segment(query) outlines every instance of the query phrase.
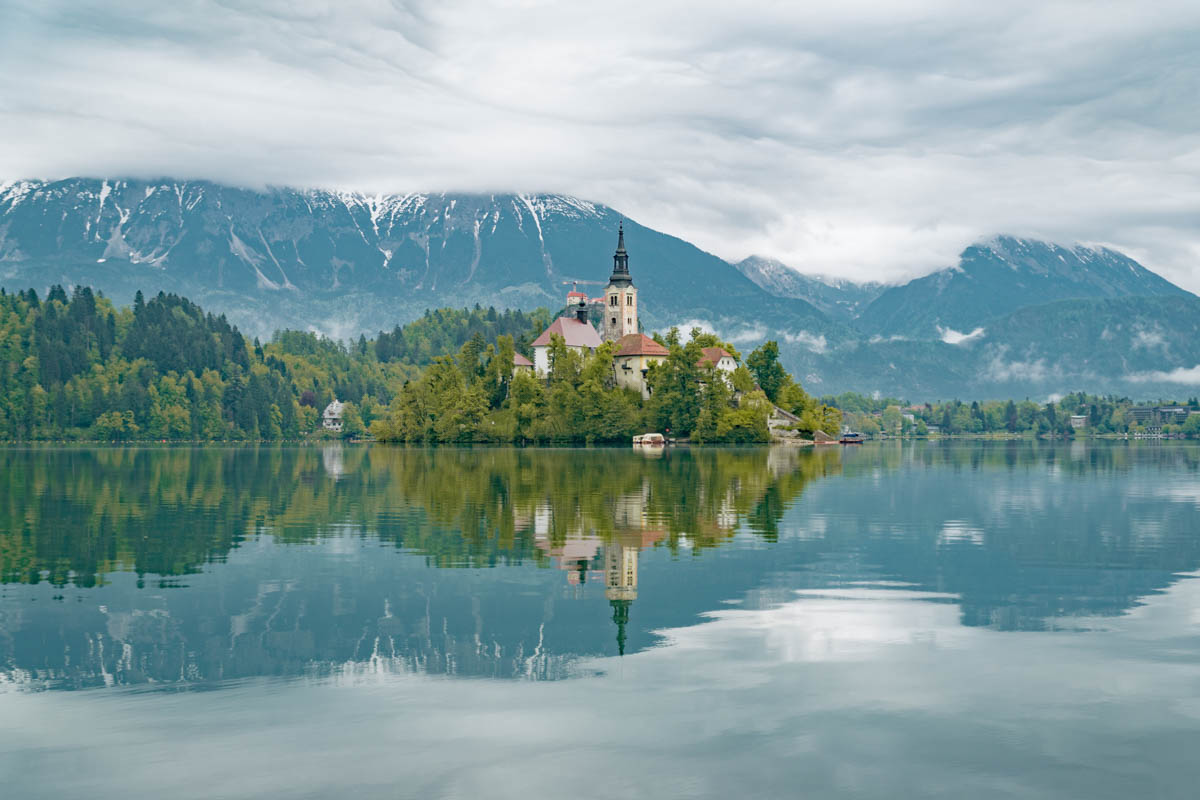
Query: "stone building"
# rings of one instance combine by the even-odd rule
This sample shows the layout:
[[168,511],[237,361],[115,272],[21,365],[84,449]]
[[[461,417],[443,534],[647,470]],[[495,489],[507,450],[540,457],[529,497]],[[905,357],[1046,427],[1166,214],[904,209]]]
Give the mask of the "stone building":
[[635,390],[641,394],[644,399],[650,397],[646,379],[649,367],[653,364],[666,358],[669,354],[668,349],[651,338],[641,333],[631,333],[617,339],[618,349],[614,356],[614,368],[615,380],[618,386]]
[[629,272],[628,254],[625,248],[622,222],[619,226],[618,246],[614,254],[614,267],[604,294],[602,325],[605,341],[616,341],[627,335],[639,333],[640,327],[638,317],[637,292]]

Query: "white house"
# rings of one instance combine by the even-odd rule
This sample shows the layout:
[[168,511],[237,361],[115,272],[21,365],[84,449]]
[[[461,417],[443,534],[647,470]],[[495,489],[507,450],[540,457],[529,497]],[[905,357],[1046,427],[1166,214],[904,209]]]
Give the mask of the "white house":
[[702,350],[703,355],[696,364],[699,366],[703,366],[707,364],[712,364],[717,370],[726,373],[726,377],[736,369],[737,364],[733,356],[722,348],[718,347],[707,347]]
[[567,348],[576,351],[582,356],[587,356],[603,343],[592,324],[578,318],[564,316],[555,320],[532,344],[534,355],[533,366],[538,377],[547,377],[550,373],[549,349],[552,336],[556,334],[562,337]]
[[343,414],[344,404],[340,402],[335,398],[325,409],[323,413],[323,427],[327,430],[337,432],[341,432],[343,427]]

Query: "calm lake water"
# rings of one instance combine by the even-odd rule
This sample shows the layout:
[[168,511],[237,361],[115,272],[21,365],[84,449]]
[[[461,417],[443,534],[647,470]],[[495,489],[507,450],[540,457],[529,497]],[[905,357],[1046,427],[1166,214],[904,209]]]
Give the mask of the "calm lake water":
[[1162,442],[1062,445],[969,442],[866,445],[858,448],[633,451],[629,450],[406,449],[385,447],[0,449],[0,794],[7,798],[258,797],[698,797],[1195,798],[1200,783],[1200,445]]

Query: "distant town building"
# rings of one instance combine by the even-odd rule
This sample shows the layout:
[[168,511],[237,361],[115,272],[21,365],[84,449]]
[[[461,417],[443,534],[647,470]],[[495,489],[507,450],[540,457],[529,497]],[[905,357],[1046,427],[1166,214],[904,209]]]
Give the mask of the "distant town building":
[[1186,421],[1189,414],[1189,408],[1177,406],[1133,406],[1128,410],[1127,415],[1130,421],[1142,426],[1153,426],[1157,429],[1163,424],[1180,424]]
[[646,378],[650,366],[666,358],[669,354],[668,349],[651,338],[641,333],[630,333],[617,340],[618,349],[614,356],[614,365],[615,379],[618,386],[638,391],[644,399],[649,397],[649,389]]
[[325,409],[323,413],[323,425],[324,429],[336,432],[341,432],[343,428],[343,418],[344,404],[340,402],[335,398]]

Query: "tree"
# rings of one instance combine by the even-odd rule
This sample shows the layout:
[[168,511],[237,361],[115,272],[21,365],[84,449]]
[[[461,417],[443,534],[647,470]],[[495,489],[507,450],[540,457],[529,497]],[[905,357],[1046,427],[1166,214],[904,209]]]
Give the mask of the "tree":
[[752,352],[746,360],[746,364],[768,399],[774,402],[779,392],[787,381],[788,375],[779,361],[779,352],[777,342],[771,339]]

